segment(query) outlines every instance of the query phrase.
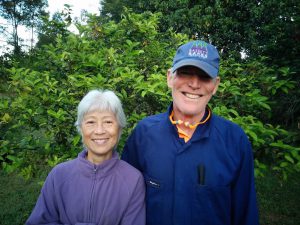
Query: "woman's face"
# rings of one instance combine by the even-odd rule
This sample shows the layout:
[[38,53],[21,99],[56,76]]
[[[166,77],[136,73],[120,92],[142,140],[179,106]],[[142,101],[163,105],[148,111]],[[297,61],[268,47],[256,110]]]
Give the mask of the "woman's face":
[[114,148],[117,144],[119,137],[120,128],[114,113],[107,111],[94,111],[87,113],[84,117],[82,122],[81,127],[83,142],[87,148],[88,152],[87,159],[95,164],[99,164],[106,160],[111,158]]

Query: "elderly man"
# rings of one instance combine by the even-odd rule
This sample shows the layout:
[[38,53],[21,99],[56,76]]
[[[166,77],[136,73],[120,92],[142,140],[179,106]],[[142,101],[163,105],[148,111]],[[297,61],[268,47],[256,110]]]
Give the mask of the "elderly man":
[[254,181],[253,155],[250,142],[242,129],[237,125],[212,113],[208,103],[217,90],[220,80],[218,76],[220,59],[217,49],[210,44],[203,41],[191,41],[179,47],[175,55],[172,68],[167,71],[167,83],[172,92],[173,101],[167,112],[145,118],[137,126],[127,141],[123,151],[122,158],[142,172],[146,183],[146,209],[147,225],[258,225],[258,214]]

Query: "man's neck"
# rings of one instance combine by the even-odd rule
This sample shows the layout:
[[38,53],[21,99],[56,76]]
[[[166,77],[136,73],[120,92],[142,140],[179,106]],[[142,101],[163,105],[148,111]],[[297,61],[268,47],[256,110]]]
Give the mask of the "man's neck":
[[182,113],[175,109],[173,109],[174,113],[173,119],[177,121],[179,120],[183,121],[183,124],[182,125],[188,124],[193,125],[201,121],[204,115],[205,115],[205,111],[202,112],[198,115],[187,115]]

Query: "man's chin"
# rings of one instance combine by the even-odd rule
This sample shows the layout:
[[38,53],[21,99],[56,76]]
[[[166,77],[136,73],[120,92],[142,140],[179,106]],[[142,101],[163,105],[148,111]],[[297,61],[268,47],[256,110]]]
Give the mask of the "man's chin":
[[197,117],[202,114],[204,113],[200,110],[198,109],[185,109],[181,111],[182,114],[187,117]]

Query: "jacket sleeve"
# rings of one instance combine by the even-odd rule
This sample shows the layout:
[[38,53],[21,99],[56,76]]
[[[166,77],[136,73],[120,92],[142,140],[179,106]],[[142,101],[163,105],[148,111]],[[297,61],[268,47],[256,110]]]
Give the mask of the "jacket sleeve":
[[253,154],[252,150],[251,145],[246,135],[241,138],[240,149],[241,147],[241,159],[240,170],[238,175],[232,187],[232,203],[233,207],[232,214],[232,225],[257,225],[259,224],[257,204],[256,197],[255,184],[254,175]]
[[59,220],[59,215],[57,206],[55,200],[55,194],[53,178],[53,169],[49,174],[43,186],[40,194],[36,204],[30,216],[26,222],[26,225],[57,225],[62,224]]
[[143,140],[138,136],[141,135],[138,131],[139,129],[139,123],[135,129],[134,129],[132,133],[127,140],[122,153],[121,158],[123,160],[127,162],[142,172],[142,170],[139,153],[138,149],[139,145],[139,141]]
[[145,186],[143,177],[140,175],[134,190],[132,193],[132,196],[121,222],[120,225],[144,225],[146,224],[145,199]]

